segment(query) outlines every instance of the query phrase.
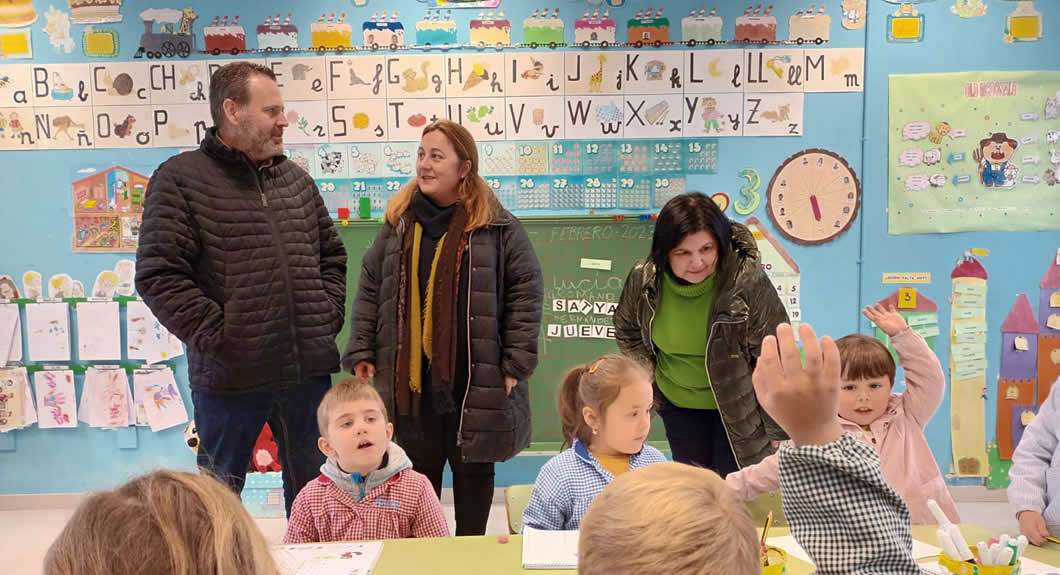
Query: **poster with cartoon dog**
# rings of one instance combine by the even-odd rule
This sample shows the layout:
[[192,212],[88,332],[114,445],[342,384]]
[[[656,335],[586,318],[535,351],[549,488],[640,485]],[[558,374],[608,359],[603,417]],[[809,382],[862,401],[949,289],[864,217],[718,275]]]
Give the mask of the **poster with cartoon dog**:
[[1055,209],[1060,170],[1060,71],[1013,71],[904,75],[893,75],[889,77],[888,231],[892,234],[946,233],[969,231],[1033,231],[1060,230],[1060,209]]

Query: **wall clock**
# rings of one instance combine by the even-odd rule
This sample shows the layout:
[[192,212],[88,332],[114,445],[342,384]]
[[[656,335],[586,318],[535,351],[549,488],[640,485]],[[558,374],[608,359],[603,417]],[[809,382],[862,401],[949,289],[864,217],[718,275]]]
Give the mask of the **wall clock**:
[[791,156],[776,171],[769,185],[767,210],[776,230],[789,240],[802,245],[819,245],[833,240],[847,231],[858,214],[861,192],[860,183],[854,171],[842,157],[830,151],[822,149],[809,149]]

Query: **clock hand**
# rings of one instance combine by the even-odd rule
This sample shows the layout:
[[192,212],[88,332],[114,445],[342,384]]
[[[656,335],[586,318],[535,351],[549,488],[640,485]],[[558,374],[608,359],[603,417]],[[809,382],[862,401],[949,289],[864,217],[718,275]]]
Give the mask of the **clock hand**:
[[816,195],[810,195],[809,199],[813,210],[815,220],[820,222],[822,218],[821,212],[818,200]]

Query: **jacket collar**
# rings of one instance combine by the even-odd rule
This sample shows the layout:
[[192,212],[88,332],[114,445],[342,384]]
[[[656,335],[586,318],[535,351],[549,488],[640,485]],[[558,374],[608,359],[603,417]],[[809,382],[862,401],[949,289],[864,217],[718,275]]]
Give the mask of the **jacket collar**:
[[[732,253],[725,266],[716,277],[716,286],[715,307],[719,316],[729,314],[736,316],[747,316],[746,305],[733,298],[734,294],[739,293],[754,276],[755,269],[760,266],[760,253],[752,233],[745,225],[731,221],[732,233],[731,237]],[[651,301],[657,301],[660,281],[655,264],[647,259],[641,269],[643,291]]]
[[385,453],[379,468],[365,475],[357,473],[347,473],[340,468],[336,460],[329,457],[321,467],[321,473],[344,492],[351,496],[355,502],[360,502],[377,487],[385,483],[402,471],[412,467],[411,463],[403,449],[394,442],[390,442]]
[[[200,150],[209,156],[226,163],[248,165],[256,169],[260,168],[243,152],[228,146],[217,136],[217,127],[212,127],[207,130],[205,137],[200,145]],[[267,163],[264,168],[274,167],[286,160],[285,156],[281,154],[272,158],[270,163]]]
[[[613,475],[606,470],[592,454],[586,445],[576,438],[573,443],[572,448],[577,458],[586,464],[592,466],[599,474]],[[643,447],[638,453],[630,455],[631,468],[635,468],[639,466],[639,461],[643,453]]]

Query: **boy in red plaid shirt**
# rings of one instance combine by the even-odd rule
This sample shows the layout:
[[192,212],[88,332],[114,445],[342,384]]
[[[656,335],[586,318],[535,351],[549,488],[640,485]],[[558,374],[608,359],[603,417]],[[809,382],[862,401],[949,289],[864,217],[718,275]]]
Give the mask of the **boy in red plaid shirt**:
[[450,535],[441,505],[428,478],[414,470],[404,450],[392,441],[393,425],[387,421],[386,409],[379,395],[369,382],[356,377],[333,386],[318,406],[317,419],[321,435],[318,445],[327,458],[319,477],[306,485],[294,500],[284,543],[302,543],[422,537],[446,537]]

